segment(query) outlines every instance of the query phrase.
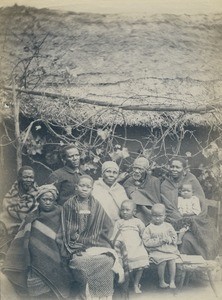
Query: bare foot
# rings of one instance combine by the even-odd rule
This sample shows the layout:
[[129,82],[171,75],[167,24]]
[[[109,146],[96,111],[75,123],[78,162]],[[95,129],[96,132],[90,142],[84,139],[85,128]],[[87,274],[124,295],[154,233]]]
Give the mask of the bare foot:
[[169,287],[172,289],[176,289],[176,286],[174,282],[173,282],[169,284]]
[[143,293],[142,292],[140,288],[142,286],[140,284],[138,285],[134,285],[134,292],[137,294]]
[[169,287],[169,283],[168,285],[166,282],[162,282],[159,284],[160,288],[165,288]]

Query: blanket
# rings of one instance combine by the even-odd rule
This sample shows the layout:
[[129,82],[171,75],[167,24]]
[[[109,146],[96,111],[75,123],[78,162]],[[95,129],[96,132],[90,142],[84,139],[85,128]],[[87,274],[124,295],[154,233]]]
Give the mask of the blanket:
[[149,223],[151,219],[151,215],[150,210],[152,206],[156,203],[158,203],[161,201],[160,190],[160,183],[159,179],[151,175],[147,174],[145,180],[139,186],[135,184],[135,180],[131,177],[124,183],[124,187],[128,196],[137,206],[137,210],[136,217],[137,217],[142,220],[145,224],[145,225]]
[[[214,259],[218,253],[219,236],[213,224],[212,220],[208,217],[207,212],[206,200],[202,189],[199,182],[194,175],[188,172],[179,183],[175,183],[169,178],[164,181],[161,186],[161,191],[162,201],[166,207],[166,214],[167,216],[166,221],[171,223],[174,227],[176,231],[188,224],[191,232],[195,239],[191,239],[193,244],[195,240],[196,241],[193,245],[194,248],[201,247],[201,253],[205,259]],[[190,217],[182,217],[178,209],[178,191],[182,184],[187,183],[192,184],[193,190],[193,194],[199,198],[201,207],[201,214]],[[185,253],[188,254],[197,254],[195,253]]]
[[30,191],[22,195],[20,191],[20,187],[18,181],[17,180],[12,186],[10,190],[5,196],[3,200],[2,211],[0,215],[0,218],[6,227],[8,234],[11,235],[16,234],[21,223],[27,214],[33,210],[37,207],[37,204],[35,200],[35,196],[38,188],[36,183],[35,183]]
[[61,232],[57,236],[57,240],[61,247],[61,252],[64,257],[68,257],[70,258],[72,254],[76,253],[77,249],[78,248],[83,250],[87,248],[94,247],[106,247],[111,248],[110,236],[111,236],[113,227],[112,222],[99,203],[91,196],[89,200],[90,212],[86,217],[86,228],[83,230],[81,230],[81,216],[79,213],[78,196],[73,196],[63,205],[62,216],[62,221]]
[[61,222],[61,208],[55,206],[54,210],[47,212],[37,210],[27,216],[20,228],[7,253],[3,268],[3,272],[14,285],[27,292],[27,285],[28,275],[31,269],[45,283],[54,292],[59,299],[64,299],[69,296],[69,292],[71,280],[71,275],[65,265],[63,265],[58,246],[56,242],[56,235]]

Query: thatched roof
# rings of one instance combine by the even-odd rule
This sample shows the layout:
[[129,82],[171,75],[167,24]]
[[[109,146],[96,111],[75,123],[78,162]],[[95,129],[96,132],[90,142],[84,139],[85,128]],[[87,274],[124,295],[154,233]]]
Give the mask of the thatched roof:
[[[0,9],[0,35],[1,53],[0,63],[2,74],[1,79],[3,83],[9,85],[9,76],[18,59],[22,60],[30,55],[35,47],[35,43],[39,43],[46,37],[39,53],[38,64],[29,65],[38,69],[44,80],[34,89],[71,96],[71,99],[40,97],[22,94],[22,112],[27,116],[46,119],[63,124],[87,121],[99,125],[111,123],[134,125],[167,126],[183,114],[181,121],[187,124],[202,125],[222,124],[221,108],[222,100],[222,15],[203,15],[193,16],[157,15],[150,17],[120,16],[114,15],[81,14],[58,12],[15,6],[11,8]],[[146,108],[153,105],[163,107],[163,111],[154,111],[124,110],[79,103],[77,99],[85,99],[105,102],[120,105],[139,105]],[[170,112],[164,111],[164,107],[181,107],[184,111],[188,108],[197,109],[206,105],[211,106],[214,110],[207,113],[196,113]],[[9,94],[4,91],[4,112],[7,116]],[[14,72],[20,72],[21,62]]]

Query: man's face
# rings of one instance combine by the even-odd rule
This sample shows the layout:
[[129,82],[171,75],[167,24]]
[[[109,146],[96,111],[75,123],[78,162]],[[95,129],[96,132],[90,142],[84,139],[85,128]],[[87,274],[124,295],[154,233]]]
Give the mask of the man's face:
[[21,178],[22,185],[25,191],[29,191],[33,186],[34,180],[34,172],[31,170],[23,170]]
[[133,179],[137,181],[141,181],[145,178],[146,172],[144,168],[139,166],[135,166],[133,167],[133,171],[132,175]]
[[74,148],[70,148],[70,149],[65,150],[66,155],[65,156],[66,165],[73,169],[75,169],[79,167],[80,161],[80,154],[78,150],[79,149]]

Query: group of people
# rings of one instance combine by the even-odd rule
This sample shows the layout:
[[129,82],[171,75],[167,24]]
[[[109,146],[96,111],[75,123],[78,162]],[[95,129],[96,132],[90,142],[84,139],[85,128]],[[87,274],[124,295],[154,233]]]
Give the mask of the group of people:
[[[0,218],[0,228],[1,238],[0,253],[4,258],[2,269],[3,274],[11,282],[17,293],[34,297],[50,296],[60,299],[72,299],[76,297],[82,299],[111,299],[114,292],[114,283],[123,284],[129,274],[132,281],[134,292],[141,293],[140,281],[144,270],[152,262],[157,265],[160,288],[175,288],[176,260],[181,254],[201,255],[206,259],[213,259],[217,256],[219,238],[216,229],[207,214],[206,200],[201,186],[196,177],[187,170],[186,161],[180,157],[172,157],[169,166],[169,176],[161,183],[159,179],[150,174],[149,161],[142,156],[135,159],[132,167],[132,171],[125,180],[119,181],[119,166],[114,161],[107,161],[102,164],[101,177],[94,182],[90,176],[82,173],[80,169],[80,154],[76,146],[70,145],[63,148],[63,156],[64,166],[50,174],[47,184],[37,187],[34,171],[30,166],[23,166],[18,173],[18,179],[4,198]],[[167,265],[169,269],[169,284],[165,278],[165,269]]]

